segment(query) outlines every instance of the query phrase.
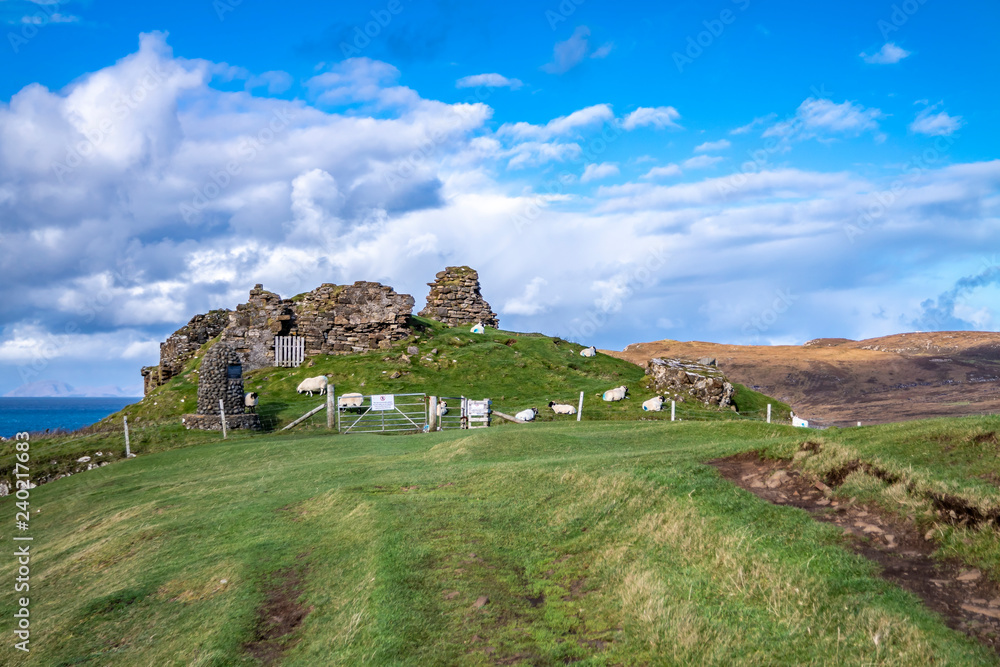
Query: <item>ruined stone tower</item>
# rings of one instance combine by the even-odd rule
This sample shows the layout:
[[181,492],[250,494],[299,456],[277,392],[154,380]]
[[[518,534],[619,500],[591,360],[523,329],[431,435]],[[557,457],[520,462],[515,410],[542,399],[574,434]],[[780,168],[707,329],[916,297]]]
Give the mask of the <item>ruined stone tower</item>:
[[426,306],[418,315],[452,325],[474,324],[481,322],[488,327],[499,328],[499,319],[481,295],[478,273],[466,265],[459,267],[448,267],[443,271],[436,274],[436,281],[427,284],[431,287]]

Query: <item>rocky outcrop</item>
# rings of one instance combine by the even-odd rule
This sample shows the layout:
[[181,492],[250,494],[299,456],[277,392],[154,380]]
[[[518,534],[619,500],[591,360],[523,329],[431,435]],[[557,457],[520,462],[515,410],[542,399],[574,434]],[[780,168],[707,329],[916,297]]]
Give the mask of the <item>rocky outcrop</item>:
[[147,394],[157,387],[164,384],[177,374],[181,373],[185,365],[204,344],[219,335],[230,322],[230,310],[221,309],[193,317],[187,324],[170,335],[166,341],[160,344],[160,362],[158,366],[143,367],[141,373],[144,379],[144,393]]
[[478,273],[468,266],[449,267],[444,271],[438,273],[434,282],[427,284],[431,287],[426,306],[418,315],[452,325],[475,324],[481,322],[488,327],[499,328],[499,320],[497,315],[483,298],[481,293]]
[[[736,410],[733,400],[735,389],[720,370],[712,364],[673,359],[652,358],[647,365],[646,374],[651,377],[654,389],[657,393],[665,395],[669,398],[681,399],[691,397],[707,405],[712,405]],[[713,358],[704,360],[715,362]]]

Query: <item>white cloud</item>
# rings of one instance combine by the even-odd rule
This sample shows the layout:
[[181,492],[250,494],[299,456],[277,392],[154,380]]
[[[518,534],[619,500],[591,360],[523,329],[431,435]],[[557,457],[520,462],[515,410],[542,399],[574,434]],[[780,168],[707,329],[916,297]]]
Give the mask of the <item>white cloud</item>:
[[700,155],[687,159],[682,164],[683,169],[703,169],[711,167],[724,160],[724,158],[717,156]]
[[749,123],[743,126],[734,129],[730,131],[730,135],[739,135],[748,133],[760,126],[768,124],[778,117],[774,112],[763,116],[755,118]]
[[614,47],[613,42],[609,42],[604,44],[593,52],[590,56],[593,59],[601,59],[607,57],[612,51]]
[[583,174],[580,179],[582,183],[598,180],[617,175],[620,173],[619,167],[613,163],[604,163],[596,164],[592,163],[587,165]]
[[887,42],[882,46],[880,50],[870,55],[863,52],[858,55],[867,63],[872,64],[893,64],[897,63],[912,54],[892,42]]
[[652,126],[658,129],[670,128],[681,129],[680,125],[675,122],[680,118],[679,112],[672,106],[651,108],[647,107],[640,107],[628,115],[624,120],[623,125],[624,129],[631,131],[637,128],[647,126]]
[[961,116],[950,116],[946,111],[934,112],[942,103],[938,103],[919,112],[915,119],[908,127],[912,132],[931,136],[949,136],[962,127],[966,123]]
[[678,176],[682,173],[680,166],[676,164],[671,164],[664,166],[651,168],[648,172],[641,177],[643,179],[654,179]]
[[715,151],[724,150],[731,147],[731,142],[725,139],[712,142],[706,142],[699,145],[694,148],[695,153],[711,152]]
[[766,129],[762,136],[767,137],[777,137],[790,140],[797,140],[813,138],[824,138],[833,135],[857,136],[866,132],[876,133],[876,138],[880,138],[878,120],[884,116],[879,109],[869,108],[847,101],[837,104],[828,99],[821,99],[809,97],[799,106],[794,118],[777,123]]
[[258,75],[251,76],[246,80],[245,89],[249,91],[262,87],[265,88],[268,94],[279,94],[289,89],[293,82],[292,76],[288,73],[283,71],[268,71]]
[[545,312],[547,308],[548,295],[544,288],[548,285],[548,281],[541,277],[535,277],[526,285],[521,295],[508,299],[502,307],[502,314],[533,316]]
[[614,115],[610,106],[606,104],[598,104],[574,112],[566,116],[559,117],[550,121],[546,125],[541,126],[523,122],[502,125],[497,131],[498,135],[520,140],[535,140],[546,141],[556,137],[568,135],[584,128],[599,126],[614,119]]
[[578,26],[571,37],[565,41],[555,44],[552,62],[543,65],[541,69],[547,73],[562,74],[568,71],[583,61],[589,50],[589,44],[588,39],[591,33],[587,26]]
[[483,87],[493,88],[508,87],[514,90],[521,88],[523,84],[519,79],[510,79],[497,73],[484,73],[486,74],[472,75],[461,78],[456,82],[456,87],[460,88]]

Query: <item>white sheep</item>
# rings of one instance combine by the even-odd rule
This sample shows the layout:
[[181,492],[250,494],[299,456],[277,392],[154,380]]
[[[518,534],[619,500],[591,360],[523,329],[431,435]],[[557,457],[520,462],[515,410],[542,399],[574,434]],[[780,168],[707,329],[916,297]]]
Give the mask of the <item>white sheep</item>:
[[258,402],[258,394],[255,392],[249,392],[245,394],[245,407],[249,413],[255,413]]
[[296,391],[300,394],[307,393],[311,396],[315,392],[321,395],[325,393],[328,381],[327,376],[315,376],[317,377],[308,378],[302,381],[298,386]]
[[628,398],[628,387],[623,385],[604,392],[601,396],[604,401],[611,402],[620,401]]
[[448,414],[449,411],[447,405],[446,401],[442,400],[438,402],[437,411],[438,417],[442,417]]
[[792,412],[791,415],[791,421],[793,426],[803,428],[809,428],[809,424],[808,420],[801,419]]
[[347,393],[338,397],[338,407],[341,411],[348,409],[359,408],[362,406],[364,398],[363,394],[359,393]]
[[515,418],[521,421],[526,422],[534,421],[538,413],[537,409],[533,407],[519,412],[515,414]]
[[665,397],[661,396],[656,396],[642,403],[642,409],[645,411],[662,411],[665,400]]
[[596,348],[597,347],[591,346],[584,349],[580,352],[580,356],[585,357],[595,357],[597,353]]
[[566,404],[558,404],[554,402],[551,402],[547,405],[557,414],[573,415],[577,413],[577,410],[574,406]]
[[475,325],[471,328],[471,333],[476,334],[485,334],[485,328],[484,323],[480,322]]

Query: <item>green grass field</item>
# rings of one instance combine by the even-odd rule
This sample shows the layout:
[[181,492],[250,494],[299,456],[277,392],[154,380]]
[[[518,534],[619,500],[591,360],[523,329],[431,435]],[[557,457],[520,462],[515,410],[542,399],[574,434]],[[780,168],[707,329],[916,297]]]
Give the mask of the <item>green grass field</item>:
[[[584,421],[405,436],[333,436],[319,431],[197,441],[47,484],[32,491],[31,656],[15,651],[10,632],[0,647],[0,663],[14,665],[252,665],[271,659],[285,665],[491,665],[495,664],[678,665],[998,665],[997,655],[948,628],[913,596],[879,579],[874,566],[843,548],[841,531],[792,508],[773,506],[723,480],[704,461],[750,449],[790,458],[814,432],[744,421],[682,422]],[[1000,493],[986,478],[1000,473],[996,441],[1000,418],[972,418],[825,431],[823,453],[802,463],[820,472],[853,457],[900,472],[911,491],[852,478],[876,503],[905,504],[918,515],[921,490],[941,487],[984,508],[1000,506]],[[996,531],[941,526],[938,533],[942,553],[972,560],[996,581],[1000,576]],[[261,647],[258,611],[277,590],[309,612],[289,636]],[[0,582],[12,587],[16,565],[8,547],[0,561]],[[13,526],[14,497],[0,499],[3,526]],[[10,628],[14,596],[0,596],[0,614]]]

